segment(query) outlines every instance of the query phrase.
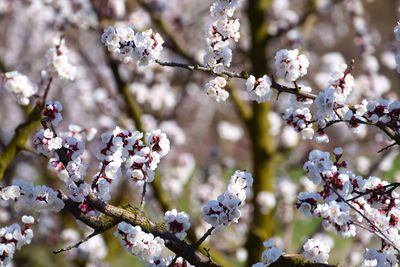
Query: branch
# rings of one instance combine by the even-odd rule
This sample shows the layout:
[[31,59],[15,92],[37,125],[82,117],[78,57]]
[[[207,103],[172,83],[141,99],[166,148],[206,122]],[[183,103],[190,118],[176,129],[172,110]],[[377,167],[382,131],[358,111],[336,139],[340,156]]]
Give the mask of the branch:
[[[98,218],[84,214],[79,208],[79,204],[73,201],[60,191],[59,193],[61,198],[65,204],[65,209],[69,211],[75,218],[83,222],[94,229],[93,236],[104,232],[113,227],[120,222],[123,221],[135,226],[140,226],[142,230],[148,233],[152,233],[154,236],[158,236],[164,239],[167,247],[177,255],[185,259],[193,265],[203,267],[219,267],[219,265],[211,261],[208,257],[204,255],[193,246],[188,244],[184,241],[180,240],[171,233],[166,230],[165,223],[160,224],[156,224],[149,220],[141,209],[127,205],[120,207],[114,206],[104,202],[91,193],[86,198],[89,205],[104,214],[106,214]],[[62,149],[55,150],[62,164],[66,167],[69,161],[65,149],[61,148]],[[76,247],[90,238],[90,236],[77,244]]]
[[44,90],[44,93],[41,99],[37,101],[37,103],[29,114],[25,121],[16,128],[15,133],[8,145],[5,147],[3,152],[0,156],[0,180],[4,178],[4,174],[18,153],[26,147],[26,143],[31,135],[40,124],[40,121],[42,117],[42,112],[45,106],[45,104],[51,85],[53,79],[50,77],[46,86]]
[[384,147],[380,149],[377,153],[380,153],[398,144],[396,143],[398,142],[395,142],[391,144]]
[[302,256],[297,254],[286,254],[281,256],[278,260],[269,265],[271,267],[293,266],[296,267],[296,266],[307,267],[334,267],[338,265],[333,265],[321,263],[314,263],[307,260]]
[[[183,64],[185,63],[168,62],[164,62],[158,60],[154,61],[161,66],[168,67],[173,67],[186,69],[190,71],[201,71],[207,73],[211,75],[222,76],[226,76],[230,78],[246,79],[250,76],[247,72],[243,71],[239,73],[235,72],[228,71],[224,71],[220,74],[214,73],[213,68],[202,66],[197,64],[193,65]],[[317,95],[310,93],[302,91],[300,88],[284,86],[276,82],[272,75],[271,78],[271,88],[275,89],[279,93],[286,93],[295,95],[301,98],[303,98],[315,100],[317,97]],[[374,126],[378,128],[384,132],[390,139],[394,140],[396,144],[400,145],[400,137],[389,127],[380,121],[375,124],[371,123],[367,121],[358,121],[361,123]],[[243,109],[241,106],[236,104],[239,113],[243,118],[246,122],[246,116],[251,116],[247,110]],[[349,106],[350,110],[354,107]],[[235,100],[239,98],[235,96]],[[391,145],[394,146],[394,144]]]
[[[139,209],[126,205],[122,207],[117,207],[104,203],[91,194],[89,198],[89,202],[100,211],[106,214],[101,216],[98,218],[82,214],[78,207],[78,203],[72,201],[63,193],[62,198],[65,204],[65,209],[69,212],[76,218],[94,229],[94,232],[84,239],[73,245],[53,252],[56,253],[60,253],[75,248],[92,237],[103,232],[104,232],[113,227],[121,221],[124,221],[133,225],[139,225],[142,229],[144,231],[160,237],[166,240],[166,245],[169,249],[196,266],[218,267],[218,265],[210,261],[209,257],[205,256],[196,250],[194,246],[190,245],[185,242],[178,239],[173,235],[165,231],[165,224],[155,224],[145,217],[144,213]],[[328,267],[332,265],[313,263],[308,262],[300,255],[293,254],[291,255],[284,255],[277,261],[270,266],[299,266],[322,267]],[[207,232],[212,232],[211,227]]]
[[[159,60],[155,60],[155,62],[161,66],[168,67],[183,68],[191,71],[196,70],[202,71],[208,73],[212,75],[217,75],[222,76],[219,74],[216,74],[213,70],[213,68],[199,65],[200,64],[195,64],[191,65],[183,63],[171,62],[164,62]],[[223,71],[221,74],[233,78],[247,79],[249,76],[246,72],[238,73],[227,71]]]
[[193,265],[198,266],[220,266],[208,260],[209,259],[198,251],[192,246],[177,238],[172,234],[166,231],[166,227],[165,224],[156,224],[149,220],[140,209],[134,207],[130,207],[130,210],[113,206],[109,204],[105,203],[98,199],[93,194],[89,194],[88,200],[91,205],[101,212],[113,218],[116,218],[124,221],[132,225],[140,226],[144,232],[152,233],[154,236],[158,236],[166,240],[166,245],[169,249],[189,262]]
[[[149,220],[139,208],[133,207],[128,204],[121,207],[117,207],[103,202],[97,198],[94,194],[90,193],[88,197],[89,204],[101,212],[105,214],[99,217],[87,216],[80,211],[78,204],[70,199],[64,194],[60,192],[62,198],[65,204],[65,209],[77,219],[94,229],[93,236],[104,232],[110,229],[122,221],[124,221],[132,225],[141,227],[143,231],[160,237],[166,240],[166,246],[173,252],[187,260],[192,264],[196,266],[218,267],[219,265],[209,261],[209,258],[203,255],[192,246],[178,239],[172,234],[166,231],[166,227],[165,224],[156,224]],[[77,246],[86,241],[84,238],[83,242],[78,242]],[[60,250],[61,253],[68,248]]]

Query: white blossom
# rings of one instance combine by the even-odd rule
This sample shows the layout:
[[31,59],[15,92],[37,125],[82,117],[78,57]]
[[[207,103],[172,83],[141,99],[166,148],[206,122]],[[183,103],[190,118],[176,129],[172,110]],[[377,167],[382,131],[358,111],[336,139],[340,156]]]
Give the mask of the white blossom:
[[206,93],[217,102],[224,101],[229,97],[229,93],[225,88],[226,84],[226,80],[222,77],[217,77],[213,79],[206,83],[205,88],[206,86]]
[[252,185],[253,183],[253,179],[250,173],[242,171],[236,171],[234,175],[230,179],[227,189],[224,193],[218,196],[217,200],[210,200],[207,205],[203,207],[202,211],[204,220],[208,223],[215,227],[224,225],[228,225],[232,222],[237,222],[241,214],[240,210],[245,203],[246,196],[251,192]]
[[264,267],[268,266],[279,259],[282,254],[282,250],[275,246],[275,242],[273,239],[269,239],[263,243],[264,247],[266,248],[263,253],[262,256],[261,262],[259,262],[255,264],[252,265],[252,267]]
[[303,245],[304,253],[303,251],[303,256],[308,260],[315,263],[328,263],[329,254],[330,250],[330,247],[319,239],[308,239],[306,243]]
[[184,212],[179,212],[175,209],[172,210],[165,213],[164,220],[166,224],[167,231],[171,232],[178,238],[182,240],[186,237],[187,233],[186,232],[190,227],[191,225],[189,219],[189,215]]
[[256,79],[253,75],[250,75],[246,82],[246,87],[249,95],[249,99],[252,100],[257,101],[257,103],[260,103],[268,101],[271,97],[272,96],[271,81],[267,75],[265,75],[261,78]]
[[275,56],[275,66],[277,73],[276,73],[278,77],[284,79],[288,81],[293,82],[307,74],[307,69],[309,66],[309,62],[305,55],[299,54],[299,51],[297,49],[291,50],[282,49],[277,52]]
[[155,61],[160,55],[164,41],[158,33],[154,33],[151,29],[141,32],[134,32],[133,28],[130,26],[116,28],[109,26],[104,31],[101,37],[101,41],[111,53],[115,54],[119,59],[126,63],[131,61],[135,61],[140,65],[147,65]]
[[38,90],[37,85],[26,76],[22,74],[17,71],[11,71],[13,72],[8,72],[4,74],[4,88],[13,94],[17,100],[19,104],[24,105],[28,105],[30,102],[29,98],[36,94]]
[[48,71],[53,75],[58,75],[61,79],[74,80],[76,72],[76,67],[71,64],[68,57],[69,51],[64,44],[64,39],[60,42],[55,44],[55,47],[50,48],[47,52],[46,55]]
[[119,238],[122,246],[131,253],[146,262],[152,262],[154,258],[159,257],[161,254],[165,246],[164,244],[164,240],[159,237],[154,237],[152,234],[143,232],[140,226],[133,226],[124,222],[118,223],[118,228],[116,232],[115,231],[115,236]]

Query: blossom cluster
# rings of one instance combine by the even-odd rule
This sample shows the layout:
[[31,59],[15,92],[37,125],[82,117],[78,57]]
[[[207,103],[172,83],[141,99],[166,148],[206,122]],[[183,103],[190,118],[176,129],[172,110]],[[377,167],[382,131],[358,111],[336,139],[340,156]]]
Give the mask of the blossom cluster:
[[190,227],[191,225],[189,220],[189,216],[187,213],[183,212],[179,212],[175,209],[172,210],[165,213],[164,220],[166,224],[166,228],[169,232],[173,233],[176,237],[182,240],[186,237],[187,233],[186,232]]
[[22,180],[14,180],[12,185],[4,187],[0,187],[0,198],[5,201],[12,200],[16,203],[16,205],[19,209],[34,212],[39,212],[43,210],[48,210],[57,212],[64,208],[64,202],[60,198],[58,193],[49,187],[43,185],[39,186],[36,186],[29,182]]
[[0,228],[0,266],[10,266],[12,258],[13,258],[15,251],[20,249],[25,245],[30,244],[33,237],[33,232],[30,228],[34,223],[35,219],[31,216],[24,215],[21,219],[23,224],[23,228],[22,226],[16,223],[10,225],[2,228]]
[[252,267],[264,267],[268,266],[276,261],[280,258],[282,254],[282,250],[280,248],[276,247],[275,242],[273,239],[269,239],[269,240],[264,242],[263,244],[266,249],[264,251],[262,255],[261,262],[252,265]]
[[134,61],[141,65],[147,65],[158,58],[163,48],[162,46],[164,41],[158,33],[154,33],[151,29],[141,32],[135,32],[131,26],[120,27],[114,28],[113,26],[109,26],[104,31],[101,37],[101,41],[107,48],[111,52],[117,56],[122,61],[126,63],[132,61]]
[[224,101],[229,97],[229,93],[225,88],[227,82],[226,82],[225,78],[221,77],[217,77],[207,82],[205,86],[207,95],[214,99],[218,102],[223,101]]
[[[42,129],[35,134],[34,143],[38,152],[50,158],[49,165],[55,169],[64,182],[68,197],[74,201],[80,203],[85,202],[85,198],[91,191],[90,185],[83,180],[86,173],[87,166],[82,161],[81,157],[85,150],[85,146],[82,140],[82,135],[74,131],[79,129],[72,127],[72,130],[67,132],[61,132],[57,137],[53,129],[58,126],[62,119],[61,110],[62,112],[62,105],[57,101],[49,101],[46,102],[43,112],[44,121],[52,125],[53,128]],[[63,149],[65,160],[67,160],[67,165],[64,165],[66,162],[62,162],[57,152],[59,149]]]
[[[159,130],[155,130],[151,131],[146,134],[146,140],[143,140],[143,134],[137,131],[133,132],[123,130],[117,127],[112,131],[102,134],[101,138],[102,142],[97,147],[96,157],[100,164],[99,171],[95,176],[91,185],[83,180],[86,174],[87,166],[83,162],[81,158],[85,149],[82,132],[83,130],[77,126],[71,126],[69,131],[60,133],[57,137],[53,129],[61,123],[62,117],[61,113],[62,105],[57,101],[48,101],[45,106],[43,113],[45,121],[52,124],[53,128],[48,128],[44,130],[40,130],[35,136],[34,141],[38,152],[51,158],[50,165],[57,171],[64,182],[68,197],[79,204],[81,211],[85,213],[91,212],[94,210],[88,203],[86,198],[91,191],[103,200],[110,200],[110,188],[112,181],[119,177],[123,168],[127,177],[141,187],[147,182],[151,182],[154,178],[154,172],[160,161],[170,150],[170,143],[166,135]],[[63,155],[64,159],[60,158],[60,148]]]
[[244,206],[246,197],[251,191],[253,180],[252,175],[248,172],[241,171],[237,170],[231,178],[226,191],[222,194],[218,196],[217,200],[210,200],[207,205],[203,207],[202,211],[204,220],[208,223],[214,227],[229,225],[232,222],[237,222],[241,214],[240,209]]
[[36,133],[33,142],[36,147],[38,153],[42,154],[46,156],[51,156],[54,151],[61,148],[62,146],[62,138],[56,136],[52,130],[48,128],[44,130],[42,129]]
[[240,35],[240,31],[239,33],[240,24],[239,20],[229,19],[233,16],[235,9],[240,5],[240,0],[216,0],[212,5],[210,9],[212,19],[207,28],[206,38],[207,44],[207,49],[204,58],[204,62],[207,66],[212,67],[215,73],[222,73],[225,67],[229,67],[232,59],[232,51],[229,45],[229,40],[239,41]]
[[[349,106],[345,103],[353,90],[354,84],[354,79],[350,72],[352,68],[344,64],[340,64],[331,69],[331,75],[325,89],[318,94],[315,99],[316,112],[313,116],[310,110],[314,100],[306,95],[311,92],[311,88],[296,84],[296,89],[298,94],[290,96],[290,104],[284,113],[283,118],[287,124],[293,126],[296,131],[300,132],[303,139],[310,140],[314,138],[317,143],[329,143],[329,138],[325,131],[327,127],[339,122],[345,122],[355,132],[359,132],[360,128],[359,126],[365,124],[380,124],[393,129],[399,128],[400,108],[400,101],[396,100],[391,101],[383,99],[367,101],[365,98],[360,104]],[[288,66],[289,70],[285,70],[287,64],[291,64],[289,59],[279,60],[275,62],[277,69],[277,76],[290,81],[285,75],[296,77],[301,77],[299,70]],[[282,55],[292,54],[294,50],[286,52],[277,51],[276,58],[280,58]],[[316,130],[313,129],[314,122],[316,122]],[[298,74],[290,74],[290,71],[294,71]],[[292,63],[297,66],[302,63]]]
[[364,260],[361,265],[361,267],[377,266],[381,266],[390,267],[397,266],[397,259],[395,254],[380,250],[373,249],[369,249],[367,248],[364,254]]
[[64,39],[59,40],[55,41],[55,45],[47,51],[46,55],[47,63],[47,68],[50,74],[54,76],[58,76],[63,79],[70,80],[74,80],[76,72],[76,67],[71,64],[68,56],[69,52],[67,48],[64,43]]
[[304,165],[304,169],[307,173],[308,177],[320,190],[316,192],[302,192],[299,194],[296,206],[307,216],[311,216],[322,218],[324,228],[333,231],[342,236],[347,237],[355,236],[357,231],[356,226],[359,226],[375,234],[385,242],[385,253],[393,254],[400,238],[398,230],[399,224],[400,208],[399,197],[398,193],[394,190],[395,186],[374,176],[366,178],[359,176],[348,170],[346,161],[341,161],[343,149],[334,149],[334,161],[332,161],[329,153],[318,150],[314,150],[309,154],[309,159]]
[[307,69],[309,66],[309,62],[306,56],[298,53],[300,52],[296,49],[292,50],[283,49],[278,51],[275,55],[275,65],[277,72],[278,77],[287,80],[285,81],[293,82],[297,80],[307,74]]
[[18,103],[25,106],[29,104],[30,102],[29,98],[36,94],[38,90],[37,85],[26,76],[22,74],[17,71],[11,71],[13,72],[8,72],[4,74],[4,88],[13,94],[17,100]]
[[60,197],[58,192],[44,185],[36,186],[29,182],[22,180],[15,180],[13,183],[11,193],[12,191],[12,195],[7,196],[11,199],[15,199],[18,208],[35,212],[39,212],[43,210],[48,210],[58,212],[64,208],[64,203]]
[[154,172],[158,165],[161,158],[165,156],[170,150],[170,142],[166,135],[159,130],[155,130],[151,131],[146,134],[146,144],[142,139],[144,134],[138,131],[130,132],[117,127],[112,131],[102,134],[101,138],[101,142],[97,148],[96,157],[101,163],[99,172],[95,175],[92,187],[97,195],[104,200],[108,200],[110,197],[109,193],[111,184],[114,179],[118,178],[121,173],[121,168],[123,163],[126,170],[126,176],[140,187],[147,183],[152,182],[154,178]]
[[[292,95],[290,98],[290,105],[286,108],[284,113],[283,118],[287,124],[292,126],[297,132],[299,132],[304,140],[311,140],[314,136],[314,130],[312,127],[312,115],[310,109],[310,107],[313,102],[312,100]],[[312,92],[310,87],[300,86],[300,92]]]
[[271,97],[272,95],[271,82],[270,78],[266,75],[265,75],[261,78],[256,79],[253,75],[250,75],[248,79],[246,81],[246,88],[248,93],[249,99],[250,100],[257,101],[257,103],[260,103],[268,101]]
[[118,223],[118,228],[116,232],[115,231],[115,236],[120,239],[121,245],[128,251],[142,260],[149,263],[153,263],[155,259],[158,260],[161,255],[162,251],[165,247],[164,240],[159,237],[154,237],[152,234],[143,232],[140,226],[133,226],[124,222]]
[[350,72],[351,68],[349,68],[346,64],[343,64],[336,66],[336,70],[332,73],[331,78],[328,83],[328,88],[331,88],[335,90],[335,102],[339,104],[340,105],[344,105],[347,98],[350,94],[353,89],[354,83],[354,79]]
[[321,240],[319,239],[310,239],[303,245],[304,253],[303,251],[303,256],[308,260],[315,263],[328,263],[329,254],[330,250],[330,247]]
[[55,127],[57,127],[62,120],[62,114],[61,116],[62,107],[61,103],[58,101],[54,101],[48,100],[45,105],[44,109],[43,114],[46,119],[47,122],[52,124]]
[[324,133],[323,129],[327,126],[328,123],[334,120],[338,119],[337,110],[340,106],[344,105],[347,98],[350,94],[352,90],[354,83],[354,79],[350,72],[350,68],[345,64],[341,64],[343,65],[338,66],[336,71],[333,72],[327,88],[319,93],[315,101],[317,110],[315,115],[318,125],[318,134],[315,140],[320,143],[325,143],[329,142],[328,136]]

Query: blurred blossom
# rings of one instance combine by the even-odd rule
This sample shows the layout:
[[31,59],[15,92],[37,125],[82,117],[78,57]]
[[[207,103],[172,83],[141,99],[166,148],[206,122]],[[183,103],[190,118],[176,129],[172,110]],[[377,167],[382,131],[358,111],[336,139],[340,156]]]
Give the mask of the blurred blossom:
[[220,138],[233,142],[235,142],[241,139],[243,135],[243,129],[237,125],[231,123],[226,121],[222,121],[218,123],[218,133],[220,137]]

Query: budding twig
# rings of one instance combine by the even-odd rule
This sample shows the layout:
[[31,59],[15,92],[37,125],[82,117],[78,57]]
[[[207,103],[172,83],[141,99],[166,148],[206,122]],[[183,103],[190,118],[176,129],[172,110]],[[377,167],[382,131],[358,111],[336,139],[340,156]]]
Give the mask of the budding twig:
[[[375,234],[393,247],[396,251],[400,252],[400,251],[392,241],[387,237],[385,233],[380,229],[366,216],[353,205],[347,200],[334,188],[328,183],[325,181],[324,176],[320,174],[326,186],[336,194],[340,200],[344,202],[352,209],[362,217],[372,228],[378,232],[379,233],[374,232],[374,234]],[[367,230],[371,231],[371,228]]]

